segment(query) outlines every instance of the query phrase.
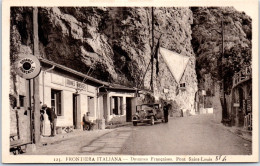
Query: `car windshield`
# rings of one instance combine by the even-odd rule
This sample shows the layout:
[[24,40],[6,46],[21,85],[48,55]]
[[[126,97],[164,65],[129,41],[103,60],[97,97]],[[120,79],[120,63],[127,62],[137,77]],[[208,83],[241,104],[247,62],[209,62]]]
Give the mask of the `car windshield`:
[[137,108],[137,110],[149,110],[153,109],[153,105],[138,105]]

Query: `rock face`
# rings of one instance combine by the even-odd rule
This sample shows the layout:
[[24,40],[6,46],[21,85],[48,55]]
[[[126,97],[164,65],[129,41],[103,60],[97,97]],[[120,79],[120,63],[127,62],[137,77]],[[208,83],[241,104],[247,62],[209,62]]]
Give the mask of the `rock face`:
[[[206,101],[214,108],[215,120],[219,122],[221,120],[223,104],[221,106],[220,98],[223,98],[223,87],[220,83],[224,82],[224,90],[226,97],[227,105],[227,109],[231,108],[231,105],[229,97],[231,92],[232,84],[232,78],[235,72],[238,72],[246,66],[251,66],[252,60],[252,22],[251,18],[242,12],[238,12],[233,8],[228,7],[224,8],[206,8],[200,7],[198,8],[191,8],[194,19],[194,23],[192,26],[192,43],[197,60],[196,71],[198,77],[199,87],[209,92],[206,97]],[[224,118],[230,118],[223,114]],[[222,31],[223,33],[223,42],[222,42]],[[223,25],[221,28],[221,21]],[[222,52],[222,46],[224,51]],[[211,90],[215,89],[215,91]]]
[[[180,82],[186,84],[186,90],[180,90],[179,84],[171,74],[161,56],[159,58],[159,75],[156,74],[156,65],[154,62],[153,81],[154,92],[152,95],[158,100],[162,99],[175,100],[179,107],[192,110],[194,105],[194,97],[197,90],[197,77],[200,84],[204,85],[206,79],[212,79],[211,81],[215,82],[219,80],[224,76],[231,79],[234,73],[240,69],[242,65],[251,65],[251,43],[252,33],[251,18],[242,13],[238,12],[233,8],[178,8],[174,7],[168,8],[163,7],[153,8],[154,16],[152,28],[152,8],[142,7],[135,7],[131,8],[121,7],[80,7],[45,7],[39,9],[38,21],[39,27],[40,55],[44,58],[66,66],[81,72],[86,73],[90,70],[91,76],[102,80],[125,85],[131,87],[136,87],[149,90],[151,79],[151,64],[148,68],[151,58],[151,53],[160,38],[160,47],[164,48],[189,57],[190,59]],[[28,7],[11,8],[11,40],[10,59],[12,65],[18,53],[32,53],[33,44],[32,27],[32,8]],[[224,30],[224,47],[225,51],[224,60],[220,64],[221,40],[221,36],[217,31],[221,32],[221,18],[223,18]],[[16,79],[15,72],[11,68],[11,75],[10,94],[16,94]],[[227,80],[226,91],[229,92],[229,88],[230,80]],[[220,75],[220,68],[223,68],[223,76]],[[163,89],[168,89],[169,93],[165,94]],[[152,37],[152,29],[154,33],[154,37]]]
[[[157,16],[156,19],[158,22],[158,26],[155,26],[156,32],[162,32],[162,34],[160,42],[160,46],[167,49],[175,52],[189,57],[189,60],[183,75],[180,81],[181,82],[177,82],[168,69],[161,57],[160,57],[159,69],[159,73],[156,78],[155,87],[155,95],[159,98],[176,101],[178,107],[183,109],[194,110],[194,102],[195,94],[197,90],[197,78],[195,70],[195,61],[196,61],[192,46],[191,45],[191,34],[192,32],[190,27],[193,22],[193,18],[192,13],[188,8],[174,8],[174,10],[171,8],[166,8],[166,11],[164,8],[160,9],[154,11]],[[179,83],[185,83],[186,89],[184,90],[180,90]],[[169,93],[164,94],[164,89],[168,89]]]
[[[182,79],[186,84],[186,91],[179,91],[179,85],[169,71],[164,61],[159,56],[159,75],[154,74],[156,66],[154,62],[153,80],[154,92],[153,96],[157,99],[169,99],[176,100],[177,104],[187,109],[193,109],[194,96],[197,89],[197,81],[195,69],[195,57],[191,43],[191,25],[193,21],[192,11],[188,8],[154,8],[154,17],[153,23],[154,37],[152,37],[152,8],[138,7],[131,8],[121,7],[114,8],[110,7],[67,8],[61,7],[47,8],[39,8],[39,30],[40,52],[42,57],[84,73],[87,73],[90,67],[93,72],[91,76],[102,80],[121,84],[132,87],[136,87],[150,90],[151,72],[151,65],[148,67],[151,57],[152,47],[154,50],[160,36],[160,46],[183,55],[189,56],[190,60]],[[17,53],[24,52],[31,53],[33,44],[32,33],[32,8],[12,8],[11,36],[13,36],[11,56],[14,60]],[[169,94],[165,95],[163,89],[169,89]]]
[[[210,74],[213,80],[220,81],[223,77],[227,78],[225,87],[227,87],[226,91],[229,93],[231,88],[231,79],[235,72],[238,72],[242,67],[247,65],[251,65],[252,59],[251,51],[252,49],[252,42],[251,44],[252,36],[252,22],[251,18],[244,13],[239,12],[234,9],[230,7],[222,8],[206,8],[201,7],[197,8],[191,8],[194,18],[194,23],[192,26],[192,44],[196,55],[197,63],[196,68],[199,82],[205,82],[205,74]],[[223,22],[224,51],[224,55],[222,55],[222,31],[221,22]]]

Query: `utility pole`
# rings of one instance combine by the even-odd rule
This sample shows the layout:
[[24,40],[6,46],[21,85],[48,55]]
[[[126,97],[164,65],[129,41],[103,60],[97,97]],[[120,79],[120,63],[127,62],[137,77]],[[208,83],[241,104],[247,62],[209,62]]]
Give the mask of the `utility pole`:
[[222,110],[222,122],[226,117],[227,119],[227,111],[225,95],[225,78],[223,70],[223,66],[224,50],[224,28],[223,19],[222,17],[221,24],[221,31],[219,31],[215,29],[210,29],[213,30],[214,30],[221,35],[221,37],[222,41],[221,39],[222,44],[220,56],[218,59],[218,64],[216,65],[221,66],[219,69],[219,73],[221,81],[222,91],[222,95],[223,99],[221,100]]
[[225,96],[225,77],[223,71],[223,66],[224,50],[224,29],[223,20],[221,20],[222,37],[222,46],[221,61],[221,70],[222,84],[223,100],[222,115],[222,122],[226,117],[227,119],[226,115],[227,117],[226,101]]
[[221,21],[221,32],[220,32],[215,29],[212,30],[214,30],[220,34],[221,34],[221,37],[222,41],[221,39],[222,45],[221,50],[221,54],[219,58],[218,59],[218,66],[221,66],[219,70],[220,78],[221,78],[222,92],[222,98],[223,98],[221,102],[222,106],[222,121],[226,118],[227,118],[226,100],[225,97],[225,78],[223,70],[223,66],[224,50],[224,31],[223,18]]
[[[33,132],[34,136],[33,139],[33,143],[35,143],[37,147],[38,146],[40,145],[40,101],[39,96],[40,98],[39,91],[39,76],[38,76],[33,79],[33,118],[32,116],[33,124],[32,122],[33,128]],[[34,57],[35,55],[38,59],[39,57],[39,47],[38,28],[38,9],[39,8],[35,7],[33,9],[33,48]]]
[[152,39],[151,54],[151,81],[150,83],[151,89],[153,92],[153,77],[154,63],[153,64],[154,60],[154,54],[153,56],[154,50],[154,7],[152,7],[152,12],[151,10],[152,17],[151,15],[152,19]]

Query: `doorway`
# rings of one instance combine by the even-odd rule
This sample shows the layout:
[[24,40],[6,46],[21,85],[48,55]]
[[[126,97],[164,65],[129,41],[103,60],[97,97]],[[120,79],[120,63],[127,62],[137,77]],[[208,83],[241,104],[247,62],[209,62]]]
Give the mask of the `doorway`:
[[79,109],[80,104],[79,99],[79,95],[77,94],[73,94],[73,123],[74,129],[80,129],[81,120],[80,115],[81,117],[79,110],[80,112],[80,107]]
[[127,97],[126,98],[126,120],[127,122],[131,122],[132,120],[132,109],[131,102],[131,98]]
[[238,117],[238,127],[242,127],[244,124],[244,120],[245,108],[244,110],[245,106],[245,98],[244,94],[245,95],[242,87],[241,86],[238,90],[239,98],[239,107],[237,115]]

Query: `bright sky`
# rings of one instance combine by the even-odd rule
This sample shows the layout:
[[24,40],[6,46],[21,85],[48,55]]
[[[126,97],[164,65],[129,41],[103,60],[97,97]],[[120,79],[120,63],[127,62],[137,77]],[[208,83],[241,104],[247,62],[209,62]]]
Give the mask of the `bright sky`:
[[[253,18],[254,14],[255,14],[255,10],[252,10],[251,8],[251,10],[247,8],[246,10],[245,6],[234,6],[235,9],[241,12],[245,12],[246,14],[252,18]],[[256,14],[258,14],[257,12]]]

